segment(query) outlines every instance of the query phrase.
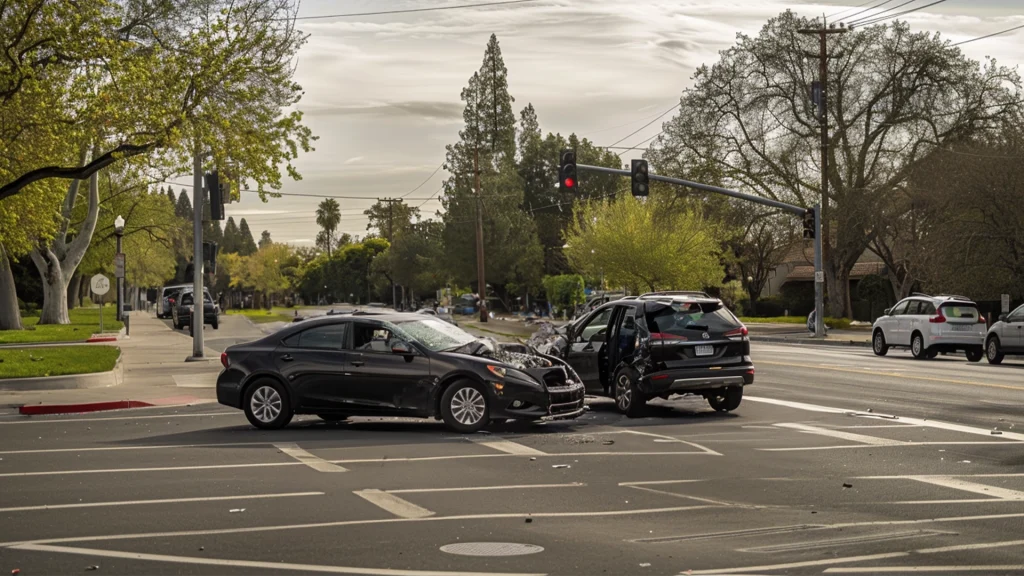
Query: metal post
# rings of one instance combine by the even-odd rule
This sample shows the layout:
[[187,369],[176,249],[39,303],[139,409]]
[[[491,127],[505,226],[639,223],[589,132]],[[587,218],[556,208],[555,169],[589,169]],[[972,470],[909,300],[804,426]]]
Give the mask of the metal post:
[[815,324],[815,337],[825,337],[824,307],[823,303],[824,287],[823,256],[822,252],[823,242],[822,236],[821,206],[815,204],[814,209],[815,220],[814,257]]
[[474,157],[475,186],[476,190],[476,237],[477,259],[477,272],[479,289],[479,313],[480,321],[486,323],[488,319],[486,297],[485,266],[484,251],[482,209],[482,200],[480,186],[480,178],[478,160],[478,150]]
[[[115,278],[116,284],[116,319],[123,322],[123,285],[124,279],[120,276]],[[123,231],[115,228],[116,242],[116,254],[121,257],[122,254],[122,243]]]
[[202,226],[205,201],[203,190],[202,156],[201,149],[197,146],[194,156],[193,199],[193,209],[194,213],[193,224],[194,243],[193,258],[193,308],[191,329],[193,337],[193,348],[192,359],[201,359],[204,355],[203,323],[204,319],[204,300],[203,283],[204,265],[202,249],[203,243],[203,231]]

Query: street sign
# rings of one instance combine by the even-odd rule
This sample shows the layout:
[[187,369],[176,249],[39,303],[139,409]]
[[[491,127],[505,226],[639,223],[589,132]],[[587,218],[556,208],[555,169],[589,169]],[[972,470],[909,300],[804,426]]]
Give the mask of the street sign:
[[114,262],[115,266],[115,278],[125,278],[125,256],[122,252],[121,254],[116,254]]
[[108,278],[101,274],[95,274],[90,281],[90,286],[93,293],[100,296],[104,295],[110,290],[110,283]]
[[818,283],[824,283],[825,281],[824,271],[815,271],[815,282]]
[[1001,294],[1001,313],[1009,313],[1010,309],[1010,294]]

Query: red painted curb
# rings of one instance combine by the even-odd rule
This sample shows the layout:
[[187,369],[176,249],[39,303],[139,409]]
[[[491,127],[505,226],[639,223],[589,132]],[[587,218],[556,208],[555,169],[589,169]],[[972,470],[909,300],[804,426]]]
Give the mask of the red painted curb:
[[115,336],[93,336],[86,340],[86,343],[113,342],[115,342],[119,339]]
[[54,405],[39,405],[23,406],[19,407],[19,413],[23,415],[38,415],[79,413],[147,407],[154,405],[147,402],[132,400],[121,400],[123,401],[100,402],[76,404]]

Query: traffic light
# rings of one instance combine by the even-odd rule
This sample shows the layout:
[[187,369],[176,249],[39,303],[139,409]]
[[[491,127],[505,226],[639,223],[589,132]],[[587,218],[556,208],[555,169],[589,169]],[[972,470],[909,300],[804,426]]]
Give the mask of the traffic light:
[[572,150],[563,150],[560,155],[559,180],[559,184],[561,192],[568,192],[575,193],[578,188],[578,183],[576,161],[576,153]]
[[649,194],[649,177],[648,162],[645,160],[632,159],[631,165],[632,195],[636,197],[647,197]]
[[205,174],[206,186],[209,192],[210,208],[211,220],[224,220],[225,216],[224,212],[225,190],[223,186],[219,181],[219,175],[216,170],[211,173]]
[[814,239],[816,235],[815,232],[816,228],[815,224],[815,211],[812,207],[805,210],[803,217],[803,239]]

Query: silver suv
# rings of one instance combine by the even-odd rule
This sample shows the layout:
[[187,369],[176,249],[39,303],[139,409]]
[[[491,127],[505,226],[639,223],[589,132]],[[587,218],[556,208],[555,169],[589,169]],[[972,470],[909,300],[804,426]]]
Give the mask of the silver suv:
[[1024,304],[1009,314],[1000,315],[999,321],[992,325],[986,337],[986,356],[989,363],[994,364],[1000,364],[1006,354],[1017,355],[1024,355]]
[[983,356],[986,328],[985,318],[980,314],[976,303],[963,296],[932,296],[921,294],[916,294],[902,300],[876,320],[872,328],[872,345],[875,355],[884,356],[890,348],[897,347],[909,348],[916,359],[932,359],[941,352],[963,351],[970,362],[979,362]]

